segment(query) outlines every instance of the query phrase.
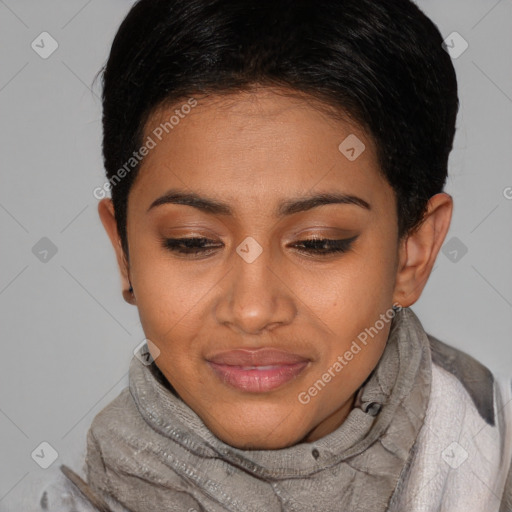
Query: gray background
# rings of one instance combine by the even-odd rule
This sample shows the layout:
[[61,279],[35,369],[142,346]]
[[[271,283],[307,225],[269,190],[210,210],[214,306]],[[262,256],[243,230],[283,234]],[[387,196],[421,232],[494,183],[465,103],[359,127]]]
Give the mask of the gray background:
[[[101,111],[99,82],[91,89],[94,77],[106,59],[114,33],[133,2],[125,0],[0,0],[0,129],[1,153],[0,224],[2,232],[0,279],[2,354],[0,361],[0,511],[15,510],[23,498],[38,490],[49,473],[63,462],[82,474],[86,430],[95,415],[127,385],[127,370],[134,349],[144,338],[135,308],[123,302],[113,250],[99,220],[93,190],[104,183],[101,153]],[[456,203],[451,228],[423,296],[413,307],[428,332],[476,357],[499,375],[512,374],[512,58],[512,0],[423,0],[418,3],[439,27],[444,38],[456,30],[470,45],[454,62],[458,77],[461,103],[447,189]],[[58,458],[48,470],[40,468],[30,455],[45,440],[58,451]],[[30,46],[46,30],[60,45],[51,56],[44,60]],[[57,248],[55,255],[41,253],[50,243]]]

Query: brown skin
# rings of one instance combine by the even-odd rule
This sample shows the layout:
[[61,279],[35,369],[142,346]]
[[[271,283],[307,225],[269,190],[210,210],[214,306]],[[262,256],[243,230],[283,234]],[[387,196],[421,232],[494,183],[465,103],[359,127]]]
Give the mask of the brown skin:
[[[427,215],[419,230],[398,241],[396,206],[393,190],[380,174],[373,141],[358,126],[330,118],[315,107],[311,99],[289,98],[265,89],[202,100],[146,157],[129,195],[127,222],[129,265],[121,248],[111,200],[101,200],[98,213],[115,249],[126,301],[137,305],[144,333],[161,351],[155,362],[177,392],[218,438],[233,446],[248,449],[276,449],[322,438],[342,424],[353,406],[355,393],[379,361],[389,335],[389,323],[306,406],[296,397],[313,385],[361,333],[397,302],[404,308],[414,304],[422,293],[450,224],[453,205],[451,196],[443,192],[430,198]],[[268,393],[249,393],[227,386],[212,372],[205,359],[217,352],[238,348],[276,347],[310,359],[308,367],[295,379]],[[332,191],[359,196],[371,205],[371,211],[354,204],[328,204],[278,218],[274,212],[281,201]],[[164,204],[147,211],[152,202],[172,188],[228,203],[234,215],[212,214],[188,205]],[[220,247],[197,257],[177,254],[162,246],[161,237],[194,237],[213,239]],[[300,252],[299,242],[312,237],[342,239],[359,235],[346,252],[324,256]],[[366,144],[366,150],[352,163],[338,149],[339,144],[352,132]],[[264,250],[253,263],[248,263],[235,252],[238,245],[250,235]],[[156,112],[147,123],[146,135],[172,114],[176,106]],[[126,291],[130,281],[134,290],[133,296]]]

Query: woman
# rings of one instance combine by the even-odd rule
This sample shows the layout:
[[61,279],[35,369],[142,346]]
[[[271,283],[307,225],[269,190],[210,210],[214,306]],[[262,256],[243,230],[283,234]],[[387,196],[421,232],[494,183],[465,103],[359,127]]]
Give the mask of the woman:
[[116,511],[424,511],[512,511],[511,382],[500,382],[479,362],[426,333],[410,306],[420,298],[450,225],[453,201],[444,190],[458,107],[456,74],[437,27],[409,0],[375,2],[368,0],[246,2],[238,0],[141,0],[134,5],[118,31],[103,76],[103,150],[108,182],[97,191],[99,215],[114,247],[126,301],[137,306],[147,341],[131,362],[129,387],[95,417],[87,436],[86,483],[64,467],[75,497],[85,507]]

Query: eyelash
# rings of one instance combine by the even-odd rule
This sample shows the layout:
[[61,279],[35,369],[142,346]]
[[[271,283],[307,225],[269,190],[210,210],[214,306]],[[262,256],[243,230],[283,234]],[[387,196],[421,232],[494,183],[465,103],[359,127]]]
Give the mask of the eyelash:
[[[299,241],[294,245],[302,244],[306,245],[311,244],[309,249],[297,249],[301,252],[321,256],[326,256],[338,253],[344,253],[350,250],[354,241],[359,237],[357,235],[347,239],[331,239],[319,238],[307,239]],[[191,256],[196,256],[200,254],[207,255],[208,251],[214,251],[219,245],[208,246],[209,243],[214,241],[201,237],[190,237],[188,238],[166,238],[162,239],[162,246],[166,249],[178,253]]]

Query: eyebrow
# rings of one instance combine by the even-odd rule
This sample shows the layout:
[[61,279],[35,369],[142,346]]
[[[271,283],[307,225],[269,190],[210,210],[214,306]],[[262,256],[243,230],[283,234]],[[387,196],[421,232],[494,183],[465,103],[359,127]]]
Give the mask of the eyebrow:
[[[371,205],[362,198],[352,195],[340,193],[321,193],[314,195],[286,200],[279,204],[276,213],[276,217],[282,217],[309,210],[321,206],[333,204],[349,204],[358,206],[369,211],[371,210]],[[220,201],[193,193],[187,193],[172,189],[160,197],[153,201],[147,210],[147,212],[156,207],[166,204],[175,204],[191,206],[207,213],[219,215],[232,216],[234,212],[228,204]]]

